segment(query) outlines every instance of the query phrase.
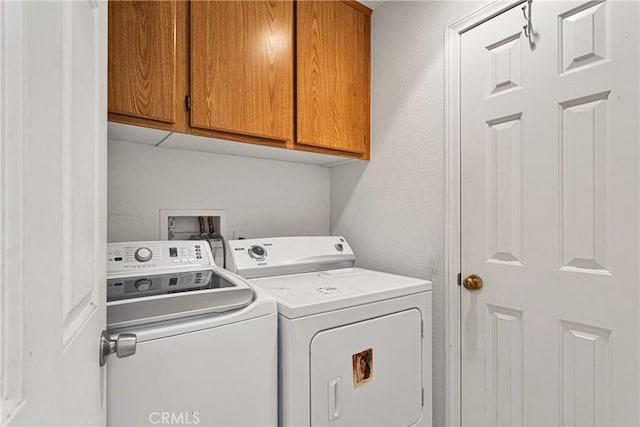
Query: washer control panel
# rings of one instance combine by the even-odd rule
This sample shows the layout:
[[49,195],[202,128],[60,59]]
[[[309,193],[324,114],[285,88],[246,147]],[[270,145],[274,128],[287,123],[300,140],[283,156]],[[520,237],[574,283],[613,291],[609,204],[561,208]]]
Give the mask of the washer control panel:
[[211,287],[211,279],[214,273],[210,270],[199,270],[197,271],[192,271],[168,273],[143,276],[137,276],[126,278],[112,278],[107,280],[107,301],[110,302],[120,300],[157,295],[163,295],[191,290],[207,289]]
[[210,249],[206,241],[194,240],[186,241],[157,241],[139,242],[109,243],[107,250],[107,273],[138,272],[143,271],[164,270],[181,266],[210,266],[214,264]]

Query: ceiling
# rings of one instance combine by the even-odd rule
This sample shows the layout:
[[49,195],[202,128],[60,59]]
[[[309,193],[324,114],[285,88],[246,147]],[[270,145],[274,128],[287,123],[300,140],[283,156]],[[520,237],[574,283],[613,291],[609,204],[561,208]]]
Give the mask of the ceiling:
[[383,3],[384,3],[385,0],[360,0],[360,4],[361,3],[374,10]]

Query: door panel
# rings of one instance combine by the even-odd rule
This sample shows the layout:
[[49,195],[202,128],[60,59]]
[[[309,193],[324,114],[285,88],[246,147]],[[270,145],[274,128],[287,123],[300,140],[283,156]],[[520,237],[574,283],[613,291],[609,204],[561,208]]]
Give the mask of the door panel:
[[[419,310],[414,309],[321,332],[314,337],[310,345],[311,363],[310,367],[311,383],[311,426],[352,426],[356,425],[407,426],[414,424],[422,416],[422,359],[421,316]],[[371,349],[371,360],[369,365],[370,379],[361,383],[357,381],[358,358],[353,356]]]
[[[100,36],[94,19],[87,19],[87,5],[72,7],[67,5],[63,20],[63,52],[62,121],[63,130],[62,153],[62,247],[63,271],[62,310],[64,326],[63,341],[66,345],[94,313],[98,305],[99,290],[104,285],[96,280],[86,280],[85,277],[94,277],[103,261],[101,248],[96,254],[95,229],[101,214],[98,210],[100,195],[93,184],[99,182],[100,169],[97,165],[100,147],[98,143],[87,142],[87,138],[98,138],[104,117],[99,116],[102,111],[102,94],[95,88],[100,82],[96,80],[101,74],[99,57]],[[78,38],[79,33],[86,36]]]
[[639,294],[638,290],[639,180],[639,105],[638,2],[533,2],[534,45],[521,33],[524,20],[519,5],[462,35],[461,113],[462,275],[481,275],[485,285],[479,291],[462,291],[462,421],[464,425],[638,425]]
[[576,271],[587,270],[591,272],[598,271],[605,274],[610,274],[606,269],[607,249],[606,245],[607,227],[606,214],[608,197],[607,148],[609,144],[607,132],[610,103],[608,99],[610,91],[560,103],[560,141],[562,161],[560,167],[562,172],[560,184],[562,191],[562,269],[566,271]]
[[105,425],[105,371],[98,364],[98,344],[101,330],[105,328],[106,166],[106,125],[107,11],[105,2],[78,1],[74,2],[17,2],[0,4],[3,23],[10,21],[16,25],[2,26],[2,74],[12,75],[18,68],[21,74],[13,81],[20,90],[2,91],[0,110],[4,130],[2,140],[3,166],[11,165],[11,175],[3,174],[2,183],[3,204],[2,229],[12,231],[2,245],[2,313],[7,322],[2,330],[2,420],[9,425]]
[[[519,298],[522,270],[528,263],[524,235],[523,165],[524,135],[528,118],[523,112],[524,96],[528,75],[523,68],[523,57],[526,53],[526,40],[521,33],[522,13],[518,8],[492,19],[491,30],[479,27],[463,35],[462,54],[462,170],[474,169],[462,175],[462,195],[463,275],[479,274],[486,283],[481,291],[463,293],[463,320],[462,421],[464,425],[522,425],[524,407],[523,386],[524,348],[524,323],[527,314]],[[504,274],[505,289],[496,290],[489,272]],[[472,33],[482,28],[483,38]]]
[[370,16],[342,1],[303,1],[296,4],[297,70],[297,143],[361,154],[366,154],[369,144],[370,38]]
[[108,5],[109,21],[108,98],[109,112],[135,117],[150,119],[168,123],[175,123],[174,108],[176,102],[177,54],[176,50],[177,24],[177,1],[112,1]]
[[282,141],[293,141],[293,3],[289,1],[198,1],[191,3],[191,126],[199,128],[270,138]]

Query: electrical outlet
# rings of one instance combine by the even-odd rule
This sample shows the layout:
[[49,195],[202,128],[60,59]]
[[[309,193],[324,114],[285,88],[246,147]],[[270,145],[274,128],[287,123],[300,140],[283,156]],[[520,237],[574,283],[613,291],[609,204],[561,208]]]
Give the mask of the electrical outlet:
[[233,234],[233,240],[246,239],[250,239],[255,238],[262,237],[259,233],[255,232],[245,231],[234,231]]

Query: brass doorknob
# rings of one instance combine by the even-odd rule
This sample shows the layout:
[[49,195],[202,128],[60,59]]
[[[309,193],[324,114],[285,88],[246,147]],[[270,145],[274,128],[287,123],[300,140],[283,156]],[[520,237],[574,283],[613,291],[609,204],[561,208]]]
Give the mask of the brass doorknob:
[[483,285],[483,281],[482,281],[481,277],[480,277],[476,275],[471,275],[464,279],[463,284],[465,288],[472,291],[475,290],[481,289]]

